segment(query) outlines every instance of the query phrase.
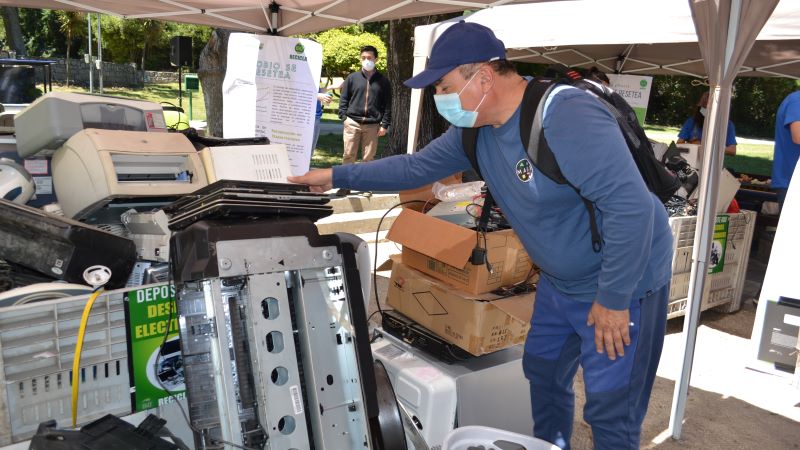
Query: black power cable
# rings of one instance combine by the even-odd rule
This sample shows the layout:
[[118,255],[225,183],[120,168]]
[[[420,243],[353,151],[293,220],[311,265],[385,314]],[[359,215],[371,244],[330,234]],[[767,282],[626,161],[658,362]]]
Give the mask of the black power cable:
[[397,203],[386,211],[381,218],[377,227],[375,238],[375,253],[373,261],[373,286],[376,303],[378,310],[372,313],[368,318],[367,322],[369,322],[375,314],[379,313],[383,316],[383,310],[380,303],[377,285],[377,261],[379,237],[383,221],[391,211],[398,207],[410,204],[419,203],[427,204],[428,202],[420,200],[409,200],[403,202]]

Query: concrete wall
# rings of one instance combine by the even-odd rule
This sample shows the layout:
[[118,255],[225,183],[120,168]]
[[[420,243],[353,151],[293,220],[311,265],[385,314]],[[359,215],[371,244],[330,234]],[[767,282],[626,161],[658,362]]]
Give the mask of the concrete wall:
[[[141,87],[146,83],[175,83],[179,80],[177,72],[142,71],[136,69],[134,64],[117,64],[103,61],[102,65],[103,73],[103,87]],[[69,60],[70,68],[70,84],[85,87],[89,87],[89,66],[83,59],[71,59]],[[66,63],[64,58],[30,58],[34,59],[46,59],[54,62],[51,66],[53,83],[63,84],[66,82]],[[36,82],[40,83],[42,79],[42,68],[36,68]],[[95,89],[98,85],[98,72],[95,68],[93,72],[93,78]]]

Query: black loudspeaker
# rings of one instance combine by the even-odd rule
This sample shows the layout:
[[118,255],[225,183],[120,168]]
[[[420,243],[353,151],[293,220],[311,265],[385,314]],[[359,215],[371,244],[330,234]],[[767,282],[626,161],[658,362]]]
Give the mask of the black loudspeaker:
[[191,66],[192,58],[192,41],[191,37],[185,36],[175,36],[170,41],[171,50],[170,51],[170,63],[174,66]]

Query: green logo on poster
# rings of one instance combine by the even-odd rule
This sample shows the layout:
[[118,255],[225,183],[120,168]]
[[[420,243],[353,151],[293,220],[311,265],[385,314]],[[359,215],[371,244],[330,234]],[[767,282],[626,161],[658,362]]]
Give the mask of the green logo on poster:
[[294,50],[295,50],[296,53],[303,53],[304,51],[304,45],[303,47],[302,43],[298,42],[295,46]]
[[643,79],[641,80],[640,81],[640,85],[643,89],[644,88],[647,86],[647,80]]

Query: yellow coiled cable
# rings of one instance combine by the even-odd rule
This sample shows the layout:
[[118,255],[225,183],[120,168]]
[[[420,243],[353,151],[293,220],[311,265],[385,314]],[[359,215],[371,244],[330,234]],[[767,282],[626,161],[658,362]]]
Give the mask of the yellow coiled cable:
[[71,404],[72,420],[72,424],[73,428],[77,426],[77,412],[78,404],[79,382],[79,372],[80,360],[83,342],[90,311],[97,297],[104,291],[100,288],[90,295],[90,296],[83,311],[78,333],[72,370],[72,400]]

